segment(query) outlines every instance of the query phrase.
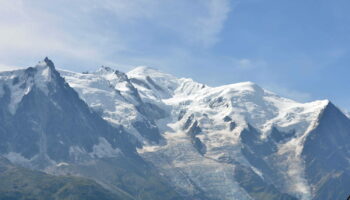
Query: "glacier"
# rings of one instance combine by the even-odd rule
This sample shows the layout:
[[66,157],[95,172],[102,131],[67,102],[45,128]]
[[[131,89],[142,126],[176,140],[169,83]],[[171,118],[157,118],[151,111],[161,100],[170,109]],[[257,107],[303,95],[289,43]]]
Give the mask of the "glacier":
[[[125,74],[116,70],[102,68],[96,71],[86,74],[64,71],[60,71],[71,86],[79,92],[80,97],[92,107],[100,111],[103,118],[113,124],[123,125],[138,138],[143,145],[138,148],[138,153],[144,158],[155,165],[159,171],[167,177],[176,188],[183,193],[193,195],[197,193],[203,193],[210,199],[248,199],[253,198],[240,185],[235,179],[235,168],[247,167],[255,175],[265,181],[269,185],[273,185],[280,194],[289,197],[307,200],[313,198],[312,186],[308,184],[305,174],[305,165],[302,155],[303,146],[307,137],[317,126],[320,115],[330,102],[326,100],[302,103],[281,97],[251,82],[245,82],[215,87],[211,87],[188,78],[178,78],[149,67],[138,67]],[[245,131],[258,133],[255,143],[268,144],[270,149],[268,153],[264,154],[260,162],[269,167],[261,167],[241,149],[250,148],[251,144],[242,142],[242,135]],[[161,143],[155,143],[142,136],[145,129],[137,130],[132,124],[144,118],[152,118],[152,124],[160,130]],[[154,105],[155,109],[168,114],[160,117],[149,117],[146,113],[140,112],[137,106],[144,106],[148,104]],[[98,95],[98,89],[109,95],[116,93],[107,100],[102,95]],[[275,171],[273,176],[269,171]]]
[[[128,174],[131,178],[137,173],[139,182],[148,181],[151,176],[167,187],[162,192],[172,188],[177,193],[169,193],[176,199],[224,200],[279,199],[296,199],[307,200],[344,198],[348,195],[346,185],[350,172],[350,119],[329,100],[321,100],[303,103],[282,97],[251,82],[245,82],[213,87],[195,81],[189,78],[179,78],[150,67],[138,67],[126,73],[104,66],[93,72],[80,73],[61,69],[57,71],[50,59],[46,59],[34,67],[7,72],[0,72],[0,99],[1,111],[0,120],[11,120],[0,129],[0,137],[4,140],[0,145],[0,153],[15,163],[58,175],[65,174],[74,174],[94,179],[110,190],[122,191],[131,196],[138,194],[143,187],[134,188],[126,183],[122,186],[118,184],[120,174]],[[13,123],[20,123],[20,120],[26,120],[29,127],[23,125],[21,130],[13,129]],[[16,140],[9,136],[10,130],[17,137],[25,137],[28,141]],[[156,195],[157,190],[151,189],[152,199],[163,198]],[[44,116],[63,124],[58,124],[45,120]],[[74,122],[79,122],[78,127],[71,130],[64,126],[75,127]],[[31,149],[24,149],[21,145],[28,142]]]

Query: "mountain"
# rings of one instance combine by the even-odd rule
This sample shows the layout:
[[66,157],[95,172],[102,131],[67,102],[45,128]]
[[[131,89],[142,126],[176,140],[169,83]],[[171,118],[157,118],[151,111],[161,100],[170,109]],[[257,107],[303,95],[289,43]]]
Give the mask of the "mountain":
[[17,156],[34,164],[36,160],[41,164],[56,162],[70,161],[82,159],[86,156],[98,157],[100,149],[106,142],[109,149],[104,149],[116,154],[120,153],[131,154],[135,152],[135,148],[131,142],[126,138],[127,136],[122,128],[114,129],[97,114],[91,111],[87,105],[80,99],[78,95],[64,80],[55,69],[53,64],[50,60],[46,59],[33,68],[0,74],[1,91],[2,95],[0,101],[0,120],[4,122],[0,130],[1,140],[0,152],[8,156],[6,157]]
[[88,105],[114,126],[123,125],[142,145],[138,149],[139,155],[154,165],[183,196],[199,196],[203,199],[341,199],[347,196],[346,188],[349,172],[349,164],[348,143],[350,134],[349,119],[335,106],[328,100],[301,103],[281,97],[251,82],[246,82],[216,87],[211,87],[186,78],[178,78],[151,68],[139,67],[127,73],[102,66],[98,71],[84,74],[66,71],[60,71],[70,85]]
[[0,153],[12,162],[25,167],[57,175],[65,175],[69,174],[87,177],[93,179],[111,190],[123,193],[133,198],[137,196],[144,199],[164,199],[159,193],[167,194],[169,200],[179,196],[153,168],[153,167],[142,159],[136,151],[136,147],[140,145],[135,139],[120,126],[112,126],[100,117],[96,112],[92,111],[84,101],[79,98],[78,93],[67,84],[50,60],[46,59],[34,67],[30,67],[26,69],[0,73],[0,126]]
[[331,102],[327,100],[301,103],[279,96],[251,82],[246,82],[214,87],[199,83],[187,78],[178,78],[149,67],[138,67],[126,73],[104,66],[94,72],[77,73],[65,70],[56,70],[52,61],[46,59],[35,66],[25,69],[0,73],[0,154],[15,164],[34,170],[39,170],[59,178],[71,175],[91,179],[110,191],[132,199],[179,199],[218,200],[235,199],[246,200],[281,199],[286,200],[347,199],[350,170],[349,164],[350,152],[350,119]]

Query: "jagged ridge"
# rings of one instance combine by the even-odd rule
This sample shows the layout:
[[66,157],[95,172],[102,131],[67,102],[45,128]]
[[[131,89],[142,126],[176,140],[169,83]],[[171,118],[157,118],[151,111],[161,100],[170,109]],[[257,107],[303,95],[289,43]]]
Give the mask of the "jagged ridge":
[[[341,192],[347,190],[339,185],[350,176],[347,164],[349,146],[343,142],[348,140],[350,123],[348,118],[328,100],[301,103],[281,97],[251,82],[246,82],[216,87],[211,87],[186,78],[177,78],[148,67],[140,67],[126,73],[106,67],[102,67],[95,72],[81,73],[59,71],[70,85],[78,94],[72,95],[82,99],[90,108],[85,107],[99,120],[104,119],[112,125],[111,129],[125,130],[118,136],[120,141],[129,141],[127,148],[121,143],[113,143],[115,134],[102,135],[90,143],[82,138],[76,140],[80,149],[71,143],[67,147],[79,154],[82,148],[91,157],[97,157],[99,167],[107,164],[100,159],[110,158],[109,163],[120,163],[119,148],[128,159],[121,161],[129,164],[124,167],[130,168],[135,158],[148,167],[152,172],[162,174],[183,198],[216,199],[301,199],[340,198],[344,197],[346,192],[336,193],[331,187],[338,184]],[[32,78],[24,78],[25,71],[8,72],[0,74],[0,80],[3,86],[2,95],[4,119],[12,119],[18,113],[30,113],[35,111],[22,110],[21,106],[34,91],[39,91],[35,96],[45,97],[50,96],[50,102],[54,102],[66,95],[56,95],[59,91],[55,80],[60,78],[47,72],[45,66],[51,65],[47,59],[41,64],[25,73],[33,73]],[[99,173],[99,179],[112,183],[107,174]],[[97,172],[90,168],[85,171],[84,176]],[[55,174],[63,169],[54,167],[52,170]],[[9,152],[8,146],[2,145],[3,152]],[[24,82],[27,87],[14,86]],[[71,101],[67,101],[64,105],[70,108]],[[144,168],[132,168],[140,173]],[[330,164],[329,161],[342,163],[337,165]],[[47,116],[39,112],[37,117]],[[33,110],[39,110],[39,106],[34,106]],[[15,150],[23,155],[25,151]],[[123,188],[131,194],[130,188]],[[327,174],[327,178],[323,178],[321,174]],[[14,80],[19,73],[21,78]],[[141,157],[152,164],[142,161]],[[37,98],[28,102],[37,102]],[[91,114],[84,113],[85,118]],[[33,153],[41,152],[40,148]],[[28,158],[33,155],[24,155]],[[56,158],[52,160],[63,161]],[[37,131],[33,131],[34,137]],[[57,111],[54,116],[59,115]]]

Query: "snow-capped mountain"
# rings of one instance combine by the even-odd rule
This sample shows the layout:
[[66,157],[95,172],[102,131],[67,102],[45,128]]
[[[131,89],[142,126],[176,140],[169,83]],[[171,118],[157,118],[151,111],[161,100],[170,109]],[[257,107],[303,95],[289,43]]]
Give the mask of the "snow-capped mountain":
[[[25,163],[50,173],[57,174],[71,173],[94,179],[111,190],[121,192],[135,199],[183,199],[217,200],[284,199],[346,199],[350,177],[349,159],[350,155],[350,119],[328,100],[301,103],[281,97],[250,82],[239,83],[217,87],[211,87],[186,78],[178,78],[148,67],[138,67],[127,73],[104,66],[94,72],[80,73],[63,70],[56,71],[51,61],[46,59],[35,67],[26,69],[0,73],[0,118],[3,124],[0,128],[0,153],[14,162]],[[143,196],[138,196],[141,190]]]
[[0,73],[1,95],[0,106],[1,112],[1,121],[4,122],[1,127],[2,143],[1,153],[6,153],[10,159],[17,157],[25,161],[44,160],[51,163],[77,159],[88,155],[92,157],[101,155],[100,144],[109,143],[109,149],[102,149],[116,153],[132,153],[135,148],[131,142],[127,139],[122,127],[114,128],[107,123],[97,114],[91,111],[85,102],[81,100],[76,92],[69,86],[55,69],[53,64],[50,60],[46,59],[36,66],[26,69],[9,72]]
[[[326,189],[328,197],[347,195],[343,185],[342,193],[331,192],[329,181],[337,181],[336,174],[340,173],[339,181],[348,176],[349,156],[346,141],[350,141],[349,119],[328,100],[300,103],[281,97],[250,82],[239,83],[217,87],[210,87],[186,78],[178,78],[151,68],[139,67],[125,74],[118,71],[103,67],[96,72],[84,74],[63,71],[61,72],[68,82],[91,107],[99,111],[104,119],[115,125],[123,125],[144,144],[137,150],[142,157],[153,164],[180,192],[189,196],[200,195],[208,199],[261,199],[271,197],[275,199],[323,199],[322,194]],[[325,162],[323,149],[332,148],[347,150],[339,155],[344,162],[336,173],[332,167],[333,164]],[[320,128],[324,126],[330,127],[323,134]],[[317,171],[327,174],[330,177],[322,177]],[[320,163],[314,169],[316,157]],[[334,129],[331,121],[338,125]],[[331,114],[333,118],[325,120]]]
[[[0,73],[0,86],[1,90],[0,101],[0,154],[14,163],[33,169],[40,170],[57,175],[72,175],[83,176],[93,179],[114,192],[133,199],[135,195],[141,198],[146,197],[150,199],[165,199],[157,193],[165,193],[168,200],[178,196],[156,171],[137,154],[135,147],[139,145],[136,139],[121,126],[113,126],[101,118],[99,114],[90,109],[86,103],[80,99],[77,92],[69,86],[48,58],[37,65],[26,69]],[[134,185],[129,183],[135,181]]]

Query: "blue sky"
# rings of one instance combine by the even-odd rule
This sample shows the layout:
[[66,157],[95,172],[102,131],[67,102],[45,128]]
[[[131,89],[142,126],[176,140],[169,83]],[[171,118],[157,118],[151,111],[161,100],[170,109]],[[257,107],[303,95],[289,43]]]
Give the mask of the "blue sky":
[[329,99],[341,107],[350,110],[350,86],[349,82],[350,68],[350,0],[232,0],[79,0],[46,1],[42,0],[0,0],[0,69],[7,69],[13,66],[31,66],[48,55],[61,68],[77,71],[93,70],[102,65],[107,65],[127,72],[135,66],[144,65],[153,67],[180,77],[189,77],[212,86],[243,81],[252,81],[279,94],[301,101],[308,101],[318,99]]

